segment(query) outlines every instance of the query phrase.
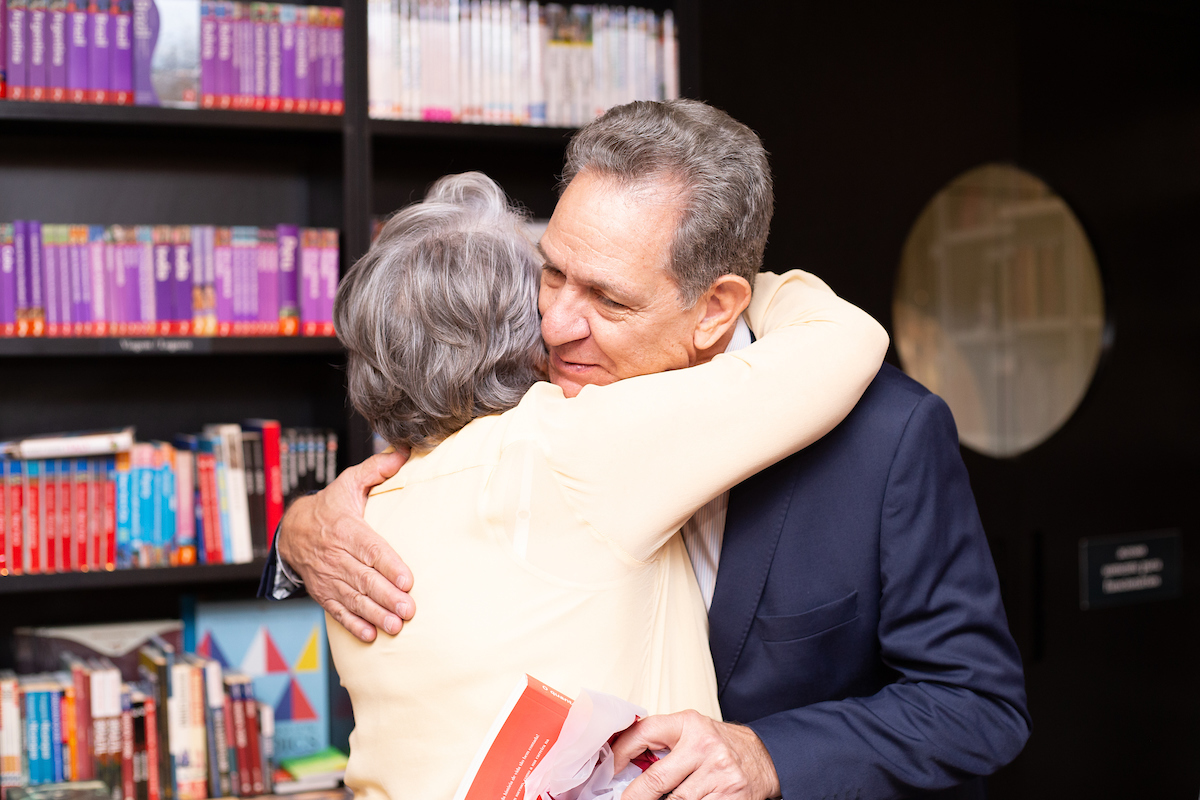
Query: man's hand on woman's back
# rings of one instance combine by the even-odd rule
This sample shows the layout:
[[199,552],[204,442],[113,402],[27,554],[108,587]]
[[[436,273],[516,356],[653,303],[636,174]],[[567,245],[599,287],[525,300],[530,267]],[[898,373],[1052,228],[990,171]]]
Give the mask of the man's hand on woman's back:
[[374,641],[377,627],[393,634],[398,633],[405,620],[412,619],[416,606],[408,594],[413,582],[412,574],[399,556],[363,519],[366,500],[371,489],[396,473],[407,460],[407,454],[389,453],[374,456],[340,474],[332,484],[316,494],[298,499],[289,507],[281,523],[277,539],[278,552],[284,561],[302,578],[307,592],[339,623],[363,642]]

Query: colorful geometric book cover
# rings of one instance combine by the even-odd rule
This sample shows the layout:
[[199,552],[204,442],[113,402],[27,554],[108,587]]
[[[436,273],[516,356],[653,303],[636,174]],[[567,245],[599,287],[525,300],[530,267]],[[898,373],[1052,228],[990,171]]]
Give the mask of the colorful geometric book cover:
[[311,600],[281,602],[252,601],[197,603],[193,619],[185,621],[187,633],[184,640],[193,643],[197,654],[220,662],[225,669],[239,670],[252,678],[255,698],[273,708],[275,723],[275,753],[277,759],[310,754],[323,749],[329,745],[329,669],[323,610]]

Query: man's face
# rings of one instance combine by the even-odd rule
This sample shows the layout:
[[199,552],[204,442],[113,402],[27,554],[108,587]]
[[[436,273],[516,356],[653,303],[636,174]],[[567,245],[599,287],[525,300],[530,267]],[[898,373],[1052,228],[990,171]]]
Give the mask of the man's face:
[[584,172],[573,179],[560,199],[539,246],[544,258],[539,299],[543,337],[548,348],[550,380],[569,397],[576,396],[585,384],[605,385],[624,378],[690,366],[697,359],[693,338],[699,310],[681,308],[676,281],[667,270],[671,240],[680,219],[679,199],[670,189],[623,191],[607,179]]

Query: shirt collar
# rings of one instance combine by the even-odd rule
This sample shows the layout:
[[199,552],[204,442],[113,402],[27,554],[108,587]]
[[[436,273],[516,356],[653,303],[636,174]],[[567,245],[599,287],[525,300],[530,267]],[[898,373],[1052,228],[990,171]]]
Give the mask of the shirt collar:
[[753,341],[750,329],[743,316],[740,316],[736,325],[734,333],[725,351],[727,353],[731,353],[749,346]]

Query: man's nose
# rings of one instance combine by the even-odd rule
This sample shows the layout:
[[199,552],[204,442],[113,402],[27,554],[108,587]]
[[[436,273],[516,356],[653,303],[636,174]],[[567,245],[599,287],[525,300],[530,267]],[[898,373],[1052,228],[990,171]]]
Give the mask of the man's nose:
[[585,339],[590,335],[590,329],[585,315],[586,305],[578,293],[567,288],[563,288],[553,293],[543,307],[542,326],[543,339],[548,346],[554,347]]

